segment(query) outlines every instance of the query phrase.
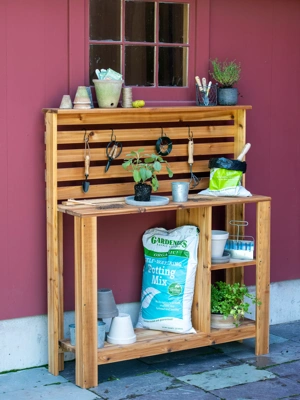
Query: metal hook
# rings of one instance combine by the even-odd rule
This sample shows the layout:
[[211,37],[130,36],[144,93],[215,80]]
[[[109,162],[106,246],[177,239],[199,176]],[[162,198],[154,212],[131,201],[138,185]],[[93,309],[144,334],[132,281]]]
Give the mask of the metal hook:
[[114,133],[114,129],[112,129],[111,138],[111,142],[115,142],[116,140],[116,135]]
[[161,135],[162,139],[164,137],[166,137],[166,133],[164,131],[162,127],[161,128]]
[[193,141],[193,133],[190,129],[190,127],[188,127],[188,136],[189,140]]

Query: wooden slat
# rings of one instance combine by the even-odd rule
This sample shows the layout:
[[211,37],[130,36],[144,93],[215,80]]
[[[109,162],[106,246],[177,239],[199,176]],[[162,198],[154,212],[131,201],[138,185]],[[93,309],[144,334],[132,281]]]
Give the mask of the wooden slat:
[[262,302],[261,306],[256,306],[256,328],[257,332],[256,349],[256,355],[268,354],[269,350],[269,322],[270,314],[269,316],[270,288],[270,210],[271,206],[269,201],[268,201],[257,204],[257,209],[256,240],[256,255],[257,259],[256,268],[256,294],[259,300]]
[[75,318],[76,340],[76,383],[79,387],[85,388],[97,386],[98,382],[97,355],[97,245],[97,218],[80,218],[74,217],[75,267]]
[[[160,128],[150,128],[134,129],[115,129],[114,132],[118,141],[126,142],[128,141],[147,140],[155,141],[163,134],[169,137],[173,140],[176,140],[188,137],[188,131],[186,127],[167,127],[162,129]],[[107,129],[105,130],[93,130],[63,131],[59,131],[57,140],[58,144],[63,144],[84,143],[85,134],[94,133],[89,139],[90,143],[110,143],[112,131]],[[211,125],[207,126],[196,126],[191,129],[192,130],[194,139],[205,138],[218,138],[233,137],[236,128],[232,125],[227,125],[223,126],[217,125]]]
[[[232,142],[226,142],[222,143],[194,143],[194,156],[200,155],[203,156],[208,155],[211,157],[214,155],[218,154],[222,155],[227,154],[231,154],[234,150],[234,146]],[[84,147],[81,149],[72,149],[58,150],[57,155],[58,159],[58,163],[65,163],[83,161],[85,152]],[[175,144],[170,155],[166,159],[177,156],[183,157],[187,158],[188,154],[188,140],[186,144]],[[124,159],[126,155],[132,151],[136,151],[140,148],[144,148],[145,152],[150,154],[156,151],[154,143],[152,146],[132,146],[128,147],[124,146],[123,150],[120,156],[120,159]],[[91,148],[90,153],[91,161],[103,161],[107,160],[106,148]]]
[[256,260],[247,261],[245,260],[232,260],[228,263],[218,264],[212,264],[211,266],[211,270],[232,269],[249,266],[255,266],[256,264]]
[[[155,355],[159,354],[163,354],[205,346],[255,337],[255,322],[245,319],[239,327],[231,329],[212,329],[210,333],[206,334],[199,331],[195,334],[177,334],[166,332],[136,329],[134,330],[138,340],[133,344],[125,345],[113,345],[106,342],[104,348],[98,349],[98,364],[105,364]],[[64,351],[70,351],[75,352],[75,347],[70,345],[70,340],[63,340],[60,345]]]
[[200,207],[210,207],[227,205],[231,203],[238,202],[254,203],[259,202],[268,201],[269,197],[254,195],[252,197],[244,198],[217,197],[217,198],[195,194],[189,194],[187,202],[181,203],[176,203],[171,200],[171,197],[169,197],[170,200],[168,204],[161,206],[135,206],[126,204],[125,201],[120,201],[120,196],[115,203],[112,199],[110,202],[111,207],[100,207],[88,205],[85,207],[74,205],[69,206],[63,205],[58,206],[59,211],[72,215],[81,217],[90,216],[95,216],[99,217],[103,216],[119,214],[137,214],[147,212],[156,212],[170,210],[192,209]]
[[[65,200],[71,198],[88,198],[95,197],[93,198],[101,197],[126,196],[134,194],[134,181],[129,183],[122,183],[104,184],[90,185],[88,193],[84,193],[81,186],[60,187],[57,189],[58,195],[58,200]],[[159,181],[159,188],[157,192],[153,192],[153,194],[166,193],[171,193],[171,180],[165,181]],[[208,184],[208,178],[203,178],[195,189],[195,190],[199,191],[207,188]],[[176,179],[176,181],[187,181],[190,179]]]
[[[89,175],[88,180],[90,181],[94,179],[104,179],[132,177],[131,171],[125,170],[121,165],[117,165],[117,166],[112,163],[108,171],[109,172],[105,172],[105,167],[90,167]],[[84,171],[84,167],[79,168],[63,168],[58,170],[58,182],[71,181],[76,181],[85,179]],[[179,174],[185,174],[190,173],[190,167],[186,161],[184,162],[170,162],[170,167],[174,175]],[[195,161],[193,165],[193,174],[208,172],[209,171],[208,164],[208,160],[202,160],[200,161]],[[162,171],[157,175],[159,180],[159,181],[169,179],[168,175],[166,175],[167,172],[164,165]],[[172,178],[173,182],[176,178],[175,176]]]
[[234,117],[234,111],[241,109],[251,109],[251,106],[217,106],[215,107],[165,107],[149,108],[145,107],[140,109],[117,109],[95,109],[80,111],[81,110],[48,109],[44,109],[44,112],[52,113],[56,113],[58,117],[58,125],[84,125],[107,124],[113,125],[139,123],[152,123],[173,122],[177,123],[193,121],[201,121],[232,120]]
[[[58,212],[58,271],[58,297],[59,295],[58,302],[58,337],[63,339],[64,335],[64,301],[63,270],[63,214]],[[64,370],[64,355],[60,353],[58,357],[58,367],[60,371]]]
[[58,345],[60,329],[61,328],[59,315],[60,305],[60,288],[59,284],[60,280],[58,254],[58,230],[57,195],[57,172],[56,168],[57,162],[57,158],[56,147],[57,149],[56,133],[57,115],[50,113],[45,115],[46,131],[46,180],[47,184],[46,189],[47,225],[47,272],[48,302],[48,364],[49,372],[58,376],[59,370],[62,366],[61,355],[59,355],[59,349]]

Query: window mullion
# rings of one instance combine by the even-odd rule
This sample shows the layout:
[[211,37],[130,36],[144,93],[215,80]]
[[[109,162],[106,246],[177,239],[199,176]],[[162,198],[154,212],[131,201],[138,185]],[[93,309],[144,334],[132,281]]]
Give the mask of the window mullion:
[[158,78],[159,70],[158,72],[159,58],[159,41],[158,43],[159,37],[159,1],[155,1],[155,42],[154,46],[155,50],[154,67],[155,74],[154,77],[154,83],[155,87],[158,87]]

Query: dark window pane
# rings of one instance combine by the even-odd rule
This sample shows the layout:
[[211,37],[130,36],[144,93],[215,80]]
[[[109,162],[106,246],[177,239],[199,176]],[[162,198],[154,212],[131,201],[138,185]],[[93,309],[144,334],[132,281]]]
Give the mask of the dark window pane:
[[121,0],[90,0],[90,40],[109,40],[120,41],[121,39],[120,35],[121,29]]
[[142,3],[140,2],[126,1],[125,6],[125,40],[133,42],[154,42],[154,3],[150,2]]
[[125,46],[125,85],[130,86],[132,85],[137,86],[154,86],[154,47],[146,46]]
[[97,79],[95,73],[95,69],[102,69],[102,68],[106,69],[111,68],[117,72],[121,72],[121,68],[120,45],[90,45],[90,58],[89,56],[90,62],[89,70],[90,76],[90,84],[93,84],[91,79]]
[[159,86],[186,86],[186,69],[187,49],[180,47],[160,47],[159,50],[159,65],[158,69],[159,79]]
[[160,3],[159,6],[159,41],[165,43],[187,43],[187,25],[188,17],[187,15],[188,9],[186,4]]

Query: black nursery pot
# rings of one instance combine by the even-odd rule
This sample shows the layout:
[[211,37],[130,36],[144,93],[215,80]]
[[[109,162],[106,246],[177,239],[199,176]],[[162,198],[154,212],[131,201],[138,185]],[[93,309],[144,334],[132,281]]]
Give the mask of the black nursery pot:
[[149,185],[144,183],[139,183],[134,186],[135,191],[135,195],[134,200],[137,201],[150,201],[151,192],[152,190],[152,186]]

